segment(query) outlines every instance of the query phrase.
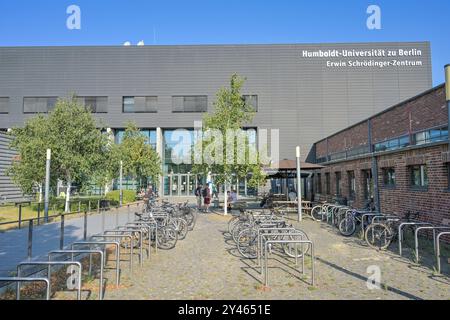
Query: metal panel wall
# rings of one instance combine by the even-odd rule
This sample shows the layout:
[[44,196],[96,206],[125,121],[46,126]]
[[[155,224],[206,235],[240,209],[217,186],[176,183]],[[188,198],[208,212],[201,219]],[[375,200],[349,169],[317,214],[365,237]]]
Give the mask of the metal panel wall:
[[[258,111],[253,126],[280,129],[280,153],[282,158],[294,158],[295,145],[301,145],[305,157],[314,142],[418,93],[428,89],[432,86],[430,47],[428,42],[413,43],[382,43],[283,45],[238,45],[107,47],[12,47],[0,48],[0,97],[10,97],[9,114],[0,114],[0,129],[22,125],[30,115],[23,115],[23,96],[66,96],[72,93],[82,96],[108,96],[108,114],[97,115],[111,128],[123,127],[126,120],[134,120],[139,126],[149,128],[165,128],[194,127],[194,120],[201,120],[201,114],[172,114],[172,96],[193,95],[208,95],[209,110],[213,109],[214,96],[219,87],[226,86],[231,75],[236,72],[248,78],[243,93],[258,95]],[[386,50],[415,49],[423,51],[421,56],[401,59],[421,60],[422,66],[377,68],[328,67],[327,62],[347,61],[351,58],[306,58],[301,54],[305,50],[335,50],[361,50],[382,49]],[[122,114],[122,96],[158,96],[158,113],[140,114]],[[361,58],[360,60],[384,61],[392,58]]]

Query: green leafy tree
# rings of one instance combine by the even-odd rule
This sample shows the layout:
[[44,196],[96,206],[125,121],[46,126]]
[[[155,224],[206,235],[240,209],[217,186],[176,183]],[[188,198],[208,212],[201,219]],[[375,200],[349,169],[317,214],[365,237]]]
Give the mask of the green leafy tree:
[[126,129],[121,143],[113,146],[112,150],[113,158],[116,163],[110,166],[116,168],[117,163],[123,162],[123,171],[124,175],[135,178],[138,181],[144,180],[150,178],[155,182],[159,181],[159,178],[162,173],[161,170],[161,160],[158,154],[150,145],[147,137],[143,135],[134,123],[129,122]]
[[[11,177],[13,182],[20,187],[24,194],[32,194],[37,186],[42,192],[42,185],[45,179],[45,168],[47,141],[48,132],[47,131],[46,118],[41,115],[29,120],[24,128],[18,129],[13,129],[11,133],[15,138],[10,144],[10,148],[18,151],[19,155],[13,162],[11,167],[5,172]],[[42,197],[40,193],[40,198]]]
[[[221,88],[216,95],[215,109],[213,113],[205,115],[203,121],[203,136],[200,143],[197,142],[194,148],[194,161],[193,172],[206,175],[211,172],[216,175],[216,182],[225,186],[225,194],[231,182],[231,177],[234,175],[240,178],[244,178],[251,174],[250,185],[255,187],[265,183],[266,177],[262,170],[260,163],[260,157],[257,152],[256,147],[252,150],[248,136],[242,130],[245,125],[249,125],[252,121],[256,112],[253,107],[243,99],[241,92],[245,79],[234,73],[231,79],[229,88]],[[237,132],[243,135],[239,139],[239,135],[227,137],[230,132]],[[202,155],[201,163],[195,158],[198,153]],[[227,214],[227,198],[225,195],[225,214]],[[228,157],[231,153],[234,157]],[[217,142],[218,138],[222,142]]]
[[11,133],[15,136],[11,146],[19,151],[20,161],[13,164],[10,172],[14,181],[26,192],[30,192],[30,183],[43,181],[45,168],[46,149],[52,149],[51,172],[51,177],[66,182],[66,199],[65,212],[70,211],[70,194],[72,183],[76,181],[82,184],[91,181],[102,166],[104,161],[109,155],[107,144],[107,138],[98,127],[89,109],[79,103],[74,95],[71,99],[59,99],[56,104],[54,110],[47,116],[40,115],[26,122],[24,128],[14,128]]

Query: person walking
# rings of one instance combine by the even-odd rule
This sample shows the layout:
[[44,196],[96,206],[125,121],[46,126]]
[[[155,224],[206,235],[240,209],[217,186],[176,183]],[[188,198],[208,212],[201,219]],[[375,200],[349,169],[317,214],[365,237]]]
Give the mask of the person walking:
[[203,191],[204,205],[204,212],[207,213],[209,212],[209,208],[211,200],[211,191],[208,185],[209,184],[205,184]]

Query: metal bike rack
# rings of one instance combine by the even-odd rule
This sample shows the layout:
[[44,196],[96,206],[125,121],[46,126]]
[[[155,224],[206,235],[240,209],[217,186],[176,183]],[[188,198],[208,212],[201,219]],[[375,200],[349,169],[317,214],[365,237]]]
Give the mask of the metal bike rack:
[[401,223],[398,228],[398,241],[399,255],[402,256],[402,252],[403,248],[402,249],[403,235],[403,227],[411,225],[412,226],[433,226],[429,223],[415,222],[403,222],[405,223]]
[[[155,231],[157,227],[155,224],[146,223],[130,222],[132,223],[127,223],[126,227],[137,228],[143,228],[147,230],[148,238],[147,237],[148,243],[148,249],[147,258],[150,258],[151,248],[152,242],[151,237],[154,229]],[[156,249],[156,244],[155,247]]]
[[89,254],[91,257],[91,254],[98,254],[100,257],[100,269],[99,290],[99,300],[103,300],[103,286],[104,280],[103,275],[104,261],[105,259],[104,254],[102,250],[56,250],[48,252],[48,258],[50,262],[52,257],[52,256],[59,255],[65,255],[70,254],[73,262],[74,258],[74,254]]
[[437,268],[438,274],[441,274],[441,264],[440,247],[440,238],[445,235],[450,235],[450,233],[449,231],[445,231],[438,234],[436,240],[436,254]]
[[[101,245],[105,246],[110,245],[114,245],[116,249],[115,251],[116,255],[116,287],[120,286],[119,285],[120,271],[120,243],[116,241],[85,241],[81,242],[78,242],[72,243],[71,248],[73,251],[77,247],[81,247],[86,246],[90,247],[95,245],[96,246]],[[106,259],[106,255],[105,257],[105,268],[107,263]]]
[[155,219],[152,220],[138,220],[134,222],[129,223],[126,225],[132,225],[130,226],[137,225],[145,225],[149,227],[150,233],[150,237],[149,241],[151,241],[151,237],[152,233],[150,232],[154,231],[155,239],[155,253],[159,252],[158,251],[158,232],[157,234],[158,225]]
[[[132,235],[115,235],[107,234],[103,234],[101,235],[95,235],[91,237],[92,240],[97,239],[128,239],[131,241],[130,242],[132,248],[134,244]],[[130,251],[130,259],[129,264],[130,270],[132,273],[133,269],[133,253],[131,249]],[[103,241],[98,241],[100,242],[96,242],[94,243],[99,243]],[[86,243],[84,242],[79,242],[82,243]]]
[[[0,277],[0,282],[13,282],[17,283],[24,282],[44,282],[46,287],[46,300],[50,300],[50,288],[49,279],[36,277],[37,278],[19,277]],[[20,300],[20,295],[17,295],[17,289],[16,291],[16,300]]]
[[[81,279],[82,267],[80,262],[70,261],[52,261],[54,262],[46,261],[37,261],[35,262],[23,262],[17,265],[17,277],[21,279],[21,273],[22,267],[27,266],[48,266],[47,272],[48,286],[49,295],[51,292],[51,282],[50,284],[51,276],[51,266],[77,266],[79,271],[77,285],[77,300],[81,300]],[[20,298],[20,282],[18,282],[16,290],[16,296]]]
[[[308,244],[311,248],[311,260],[312,278],[311,285],[314,286],[315,284],[315,269],[314,262],[315,258],[314,253],[314,246],[312,241],[308,240],[269,240],[265,242],[264,253],[265,270],[264,274],[265,276],[265,286],[268,287],[269,278],[268,271],[268,249],[269,245],[274,244]],[[302,274],[305,274],[305,254],[302,257]],[[296,255],[296,265],[298,265],[297,254]],[[297,245],[296,248],[297,250]]]
[[365,232],[366,227],[365,223],[366,217],[368,218],[370,217],[379,216],[382,214],[378,213],[366,213],[362,215],[361,220],[361,228],[364,234]]
[[[128,233],[129,235],[133,237],[133,233],[138,233],[139,235],[139,258],[140,266],[143,266],[143,231],[141,230],[136,230],[132,228],[124,228],[122,229],[108,230],[103,233],[106,235],[115,235],[117,234],[122,235]],[[134,243],[130,242],[130,251],[131,257],[134,253]]]
[[420,227],[415,230],[415,260],[417,264],[419,261],[419,248],[418,233],[422,230],[432,230],[433,232],[433,240],[434,250],[436,254],[436,230],[450,230],[450,227],[444,226],[427,226],[423,227]]
[[[262,274],[263,272],[262,257],[263,243],[263,239],[262,235],[267,232],[269,236],[270,235],[273,236],[284,235],[294,233],[298,230],[293,227],[283,228],[276,228],[271,227],[267,228],[258,228],[257,231],[258,232],[257,237],[257,264],[261,269],[260,273]],[[272,232],[274,233],[269,233]]]

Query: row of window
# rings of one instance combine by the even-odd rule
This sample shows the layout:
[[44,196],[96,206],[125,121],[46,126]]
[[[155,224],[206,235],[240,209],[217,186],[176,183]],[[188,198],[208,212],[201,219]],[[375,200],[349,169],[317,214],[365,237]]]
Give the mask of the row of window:
[[[377,152],[392,151],[404,148],[413,145],[420,145],[438,142],[441,141],[447,141],[449,138],[448,126],[430,129],[416,133],[411,136],[407,135],[374,144],[374,151]],[[368,145],[350,150],[329,155],[328,157],[318,158],[316,163],[323,163],[331,161],[336,161],[370,153]]]
[[[410,188],[414,190],[426,190],[429,184],[428,173],[428,169],[426,165],[415,165],[408,167],[409,183]],[[382,179],[384,187],[395,188],[397,184],[396,177],[396,168],[382,168]],[[365,199],[369,199],[373,189],[373,182],[371,170],[364,170],[362,171],[364,186],[364,193]],[[355,199],[356,193],[356,182],[355,171],[347,171],[348,189],[349,199]],[[338,196],[342,195],[342,172],[335,172],[335,189]],[[325,173],[325,192],[327,195],[331,195],[331,173]],[[322,174],[318,173],[317,176],[317,192],[322,194]],[[450,188],[450,164],[448,165],[449,177],[449,190]]]
[[[203,113],[208,111],[208,96],[172,96],[172,113]],[[158,96],[127,96],[123,98],[122,113],[158,113]],[[23,112],[32,114],[37,113],[47,113],[53,110],[58,98],[56,97],[24,97],[23,102]],[[96,113],[108,113],[108,97],[93,97],[77,97],[78,102],[83,105],[90,108],[91,112]],[[243,95],[243,101],[252,107],[256,112],[258,109],[258,95]],[[8,113],[9,98],[5,97],[0,97],[0,113]]]

